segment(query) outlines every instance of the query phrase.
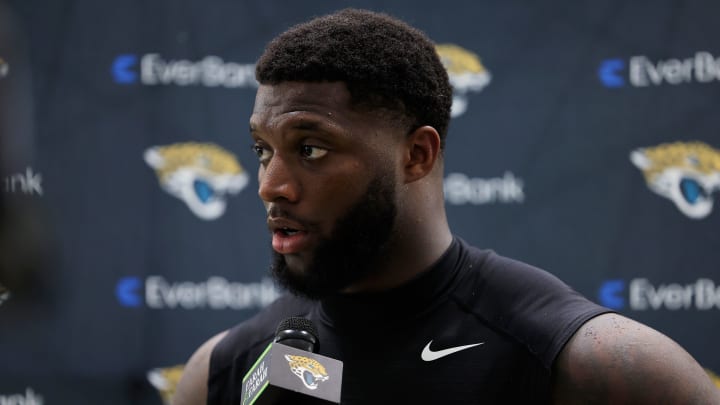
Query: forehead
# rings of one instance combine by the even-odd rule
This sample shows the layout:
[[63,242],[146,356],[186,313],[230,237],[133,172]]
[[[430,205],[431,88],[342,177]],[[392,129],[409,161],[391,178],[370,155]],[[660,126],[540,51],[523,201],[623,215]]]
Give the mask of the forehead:
[[360,114],[351,108],[351,96],[344,83],[340,82],[323,82],[319,83],[305,82],[283,82],[275,85],[260,85],[257,92],[253,112],[251,119],[251,124],[263,125],[278,117],[295,113],[309,113],[329,118],[333,120],[348,121]]

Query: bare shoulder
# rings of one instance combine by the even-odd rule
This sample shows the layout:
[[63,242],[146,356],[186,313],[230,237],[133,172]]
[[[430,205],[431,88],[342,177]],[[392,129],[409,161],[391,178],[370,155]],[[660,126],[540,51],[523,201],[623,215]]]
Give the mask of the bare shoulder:
[[647,326],[617,314],[605,314],[593,318],[580,328],[563,349],[553,367],[553,395],[555,404],[720,404],[720,391],[716,388],[703,368],[682,347],[665,335]]
[[172,401],[173,405],[202,405],[206,404],[207,394],[207,385],[209,370],[209,363],[212,352],[216,345],[227,333],[227,330],[214,336],[201,345],[193,354],[185,365],[182,376],[176,388]]

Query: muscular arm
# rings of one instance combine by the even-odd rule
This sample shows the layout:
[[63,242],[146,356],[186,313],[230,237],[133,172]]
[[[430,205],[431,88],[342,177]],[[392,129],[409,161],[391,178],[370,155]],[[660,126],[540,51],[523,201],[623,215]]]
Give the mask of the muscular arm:
[[616,314],[605,314],[590,320],[573,336],[558,357],[553,368],[553,397],[556,404],[720,404],[720,393],[701,366],[679,345],[664,335],[646,326]]
[[223,332],[211,338],[198,348],[188,361],[185,367],[181,378],[172,399],[172,405],[205,405],[207,400],[207,386],[209,371],[209,366],[210,356],[216,344],[224,337],[227,332]]

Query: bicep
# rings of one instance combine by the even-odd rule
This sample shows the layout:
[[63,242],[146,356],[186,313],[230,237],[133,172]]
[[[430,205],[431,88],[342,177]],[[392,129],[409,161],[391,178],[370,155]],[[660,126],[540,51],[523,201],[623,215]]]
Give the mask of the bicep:
[[604,314],[590,320],[577,331],[559,355],[553,367],[553,395],[555,404],[659,404],[664,403],[711,404],[720,403],[720,393],[702,368],[683,348],[666,336],[642,324],[616,314]]
[[228,332],[222,332],[207,341],[195,351],[186,364],[172,399],[172,405],[202,405],[206,404],[207,398],[207,386],[209,370],[210,357],[215,346],[225,335]]

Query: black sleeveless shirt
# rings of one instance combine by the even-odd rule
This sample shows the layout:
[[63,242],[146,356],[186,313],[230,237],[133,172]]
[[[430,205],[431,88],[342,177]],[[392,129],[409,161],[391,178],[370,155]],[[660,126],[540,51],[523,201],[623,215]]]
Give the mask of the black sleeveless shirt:
[[[551,367],[561,349],[582,324],[593,317],[611,311],[586,299],[549,273],[523,263],[472,247],[456,237],[447,251],[429,270],[403,286],[385,292],[340,295],[318,302],[287,295],[282,297],[250,319],[232,328],[211,353],[208,386],[208,404],[239,404],[243,377],[272,339],[279,321],[291,316],[304,316],[316,324],[320,337],[319,354],[343,361],[342,404],[444,404],[549,403]],[[465,347],[450,354],[445,349]]]

